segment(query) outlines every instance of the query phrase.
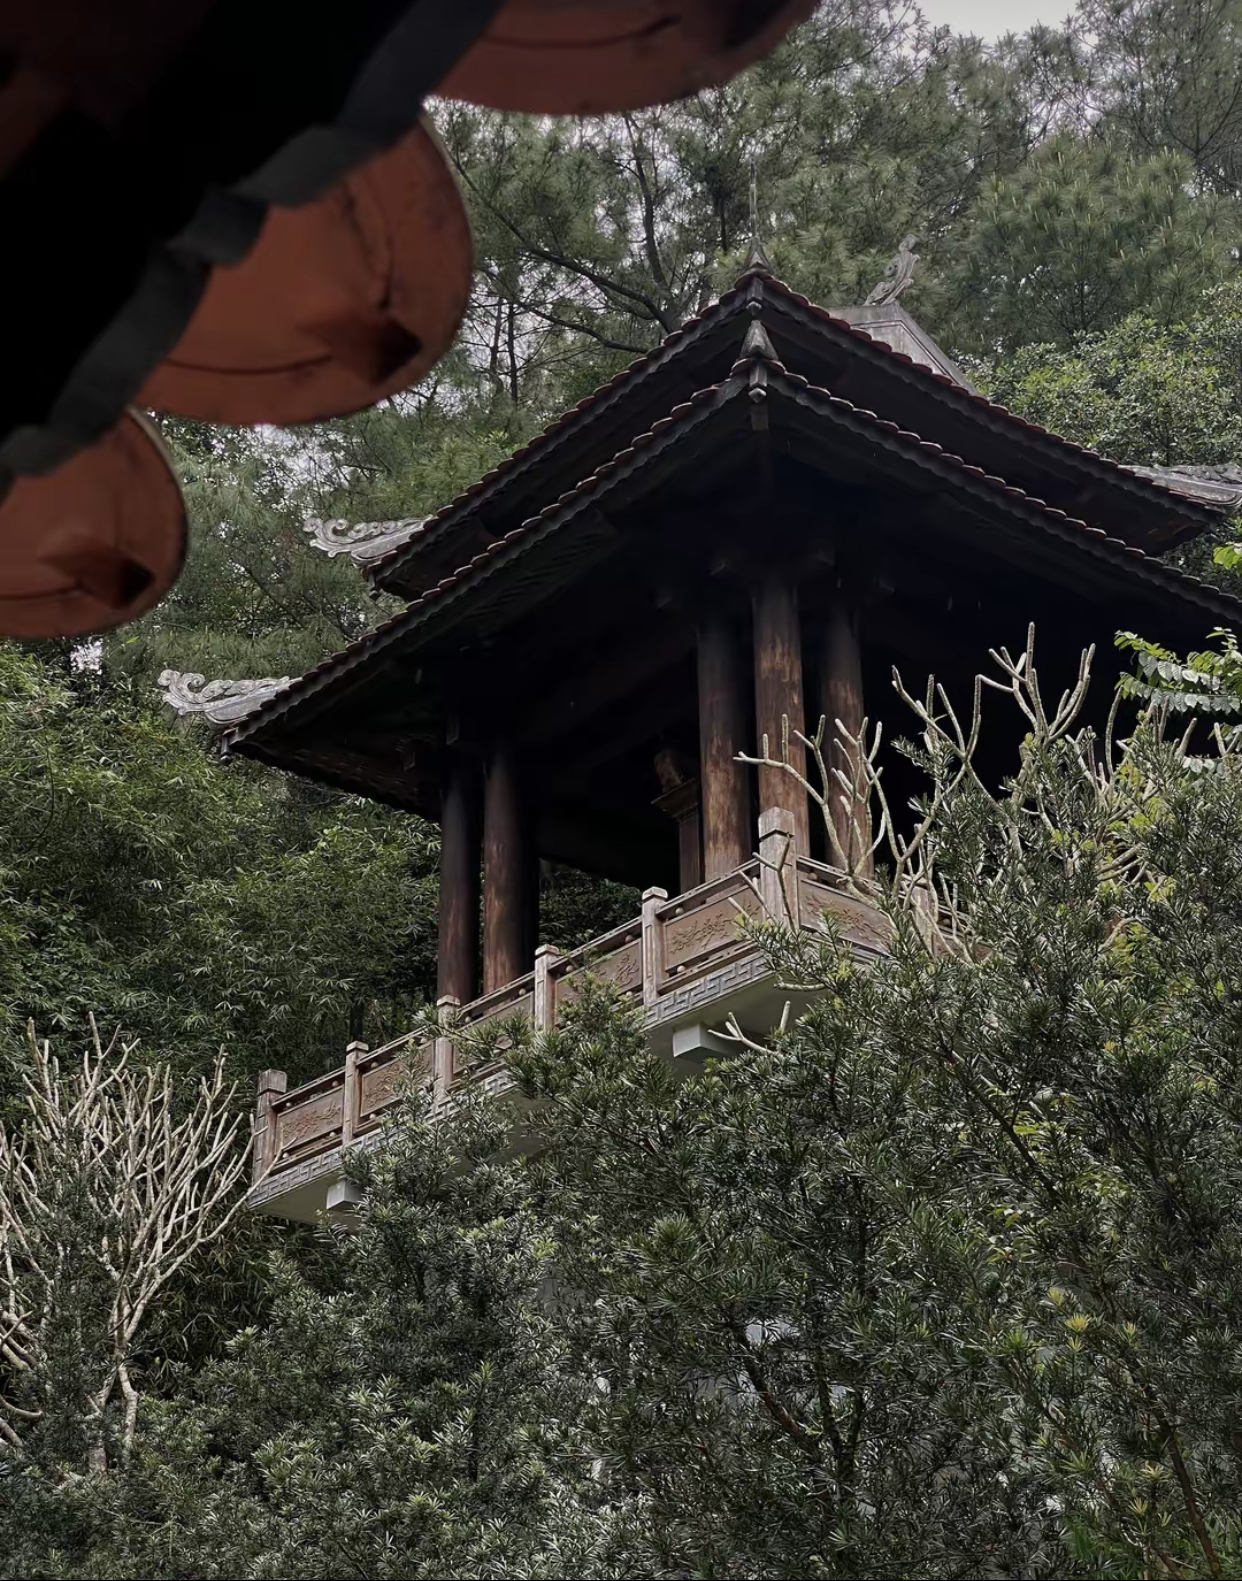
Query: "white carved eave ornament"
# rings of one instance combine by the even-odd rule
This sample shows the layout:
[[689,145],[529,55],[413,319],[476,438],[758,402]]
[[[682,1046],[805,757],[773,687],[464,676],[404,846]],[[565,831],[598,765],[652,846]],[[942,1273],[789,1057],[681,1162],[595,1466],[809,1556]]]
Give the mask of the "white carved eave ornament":
[[223,727],[238,724],[290,683],[291,677],[233,680],[221,679],[208,682],[201,673],[164,670],[157,679],[165,695],[165,700],[180,715],[201,715],[212,724]]
[[332,558],[346,553],[359,567],[373,564],[395,549],[405,546],[423,525],[426,518],[413,518],[385,521],[351,523],[343,519],[328,519],[310,518],[304,522],[303,529],[312,545]]

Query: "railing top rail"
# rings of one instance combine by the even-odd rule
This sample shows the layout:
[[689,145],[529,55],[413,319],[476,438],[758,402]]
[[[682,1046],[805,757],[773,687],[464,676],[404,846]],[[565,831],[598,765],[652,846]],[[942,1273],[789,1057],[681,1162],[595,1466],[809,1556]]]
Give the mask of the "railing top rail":
[[672,913],[695,908],[710,901],[720,895],[738,890],[748,878],[754,877],[759,871],[758,859],[752,859],[741,866],[691,889],[670,897],[660,903],[659,914],[662,918]]
[[531,971],[462,1006],[460,1012],[463,1017],[470,1020],[477,1019],[480,1013],[503,1005],[510,1000],[515,1000],[532,991],[534,986],[534,972]]
[[421,1031],[415,1030],[406,1033],[360,1055],[358,1064],[369,1068],[419,1041],[430,1042],[430,1037],[425,1037]]
[[553,970],[562,971],[575,967],[593,957],[641,939],[642,921],[641,915],[613,929],[567,951],[557,957],[553,964]]
[[324,1092],[330,1091],[337,1086],[343,1086],[345,1077],[344,1067],[342,1066],[310,1079],[301,1085],[273,1098],[271,1107],[274,1112],[286,1110]]

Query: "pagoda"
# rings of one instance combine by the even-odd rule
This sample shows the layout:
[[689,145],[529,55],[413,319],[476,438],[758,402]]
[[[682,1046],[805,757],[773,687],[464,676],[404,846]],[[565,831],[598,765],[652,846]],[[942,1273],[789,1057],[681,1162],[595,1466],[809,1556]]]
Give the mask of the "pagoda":
[[[262,682],[234,701],[204,687],[202,704],[226,727],[225,750],[433,819],[442,829],[439,984],[445,1032],[415,1053],[442,1100],[464,1079],[505,1088],[503,1061],[468,1071],[455,1052],[451,1027],[520,1014],[551,1027],[591,970],[640,1005],[653,1046],[675,1061],[703,1059],[729,1017],[762,1032],[779,1017],[785,996],[736,925],[739,911],[758,914],[774,867],[756,860],[763,841],[783,841],[780,898],[794,924],[812,926],[830,909],[861,954],[884,947],[877,920],[840,873],[839,850],[792,774],[740,760],[787,738],[793,767],[807,767],[794,733],[828,718],[836,752],[864,721],[893,714],[891,671],[968,688],[989,648],[1021,643],[1034,622],[1044,674],[1075,673],[1081,648],[1095,642],[1108,663],[1119,627],[1183,649],[1242,616],[1241,603],[1159,558],[1217,523],[1242,500],[1235,477],[1122,466],[1021,419],[982,396],[900,303],[914,264],[907,245],[865,305],[825,311],[782,284],[756,246],[735,286],[427,520],[364,525],[310,524],[320,548],[351,555],[378,588],[405,601],[400,613],[299,679]],[[351,1202],[340,1154],[374,1134],[393,1099],[407,1037],[379,1051],[352,1044],[342,1067],[289,1092],[279,1071],[261,1077],[254,1204],[299,1219]],[[644,896],[633,922],[571,955],[535,947],[540,859],[626,882]]]

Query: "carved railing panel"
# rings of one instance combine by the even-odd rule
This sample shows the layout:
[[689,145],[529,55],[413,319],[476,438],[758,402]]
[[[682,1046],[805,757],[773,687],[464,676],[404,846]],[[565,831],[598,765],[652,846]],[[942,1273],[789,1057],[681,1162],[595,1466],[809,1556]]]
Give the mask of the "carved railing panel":
[[[534,1019],[534,974],[530,973],[463,1008],[463,1021],[473,1030],[495,1021],[519,1017]],[[493,1055],[482,1063],[468,1068],[472,1080],[487,1080],[502,1064],[507,1041],[503,1036],[499,1041]],[[467,1063],[453,1050],[452,1077],[455,1081],[467,1072]]]
[[319,1078],[288,1094],[273,1107],[272,1114],[276,1129],[275,1168],[287,1167],[313,1154],[335,1146],[339,1142],[344,1116],[344,1071],[340,1070]]
[[637,997],[642,991],[641,921],[637,919],[592,941],[557,960],[550,973],[553,982],[552,1021],[554,1025],[557,1013],[575,1002],[588,976],[610,985],[623,994]]
[[662,960],[666,982],[716,963],[723,956],[745,946],[738,926],[741,915],[758,918],[761,911],[760,901],[743,871],[702,886],[670,902],[659,914],[663,933]]
[[891,936],[889,926],[881,913],[856,896],[845,893],[841,887],[842,875],[805,859],[799,859],[799,901],[801,926],[812,931],[820,927],[824,913],[828,912],[838,919],[844,937],[852,944],[868,952],[884,951],[888,948]]
[[417,1082],[433,1075],[434,1048],[430,1043],[415,1047],[403,1042],[376,1051],[359,1059],[357,1073],[359,1090],[357,1135],[380,1124],[386,1110],[396,1102],[407,1079]]
[[516,1014],[530,1013],[533,999],[534,973],[529,973],[464,1007],[462,1013],[464,1021],[471,1026],[477,1026],[491,1020]]

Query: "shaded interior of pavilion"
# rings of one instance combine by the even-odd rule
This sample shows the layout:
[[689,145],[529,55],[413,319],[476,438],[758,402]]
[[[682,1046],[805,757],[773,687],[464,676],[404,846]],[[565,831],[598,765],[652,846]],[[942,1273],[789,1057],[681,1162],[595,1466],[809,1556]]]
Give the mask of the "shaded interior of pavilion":
[[[969,711],[975,678],[993,647],[1021,650],[1033,621],[1041,676],[1049,693],[1073,683],[1084,644],[1097,642],[1096,712],[1101,713],[1119,662],[1110,639],[1124,612],[1101,604],[1101,589],[1038,578],[1003,554],[969,551],[926,528],[925,502],[894,487],[836,485],[831,514],[823,512],[823,478],[793,458],[781,458],[757,497],[754,458],[743,449],[706,492],[665,482],[658,515],[644,502],[609,520],[621,546],[562,590],[551,613],[541,601],[489,641],[475,638],[392,668],[346,702],[345,738],[358,750],[401,749],[408,783],[427,787],[422,810],[443,825],[439,992],[465,1003],[530,971],[537,942],[567,943],[540,930],[539,897],[566,867],[629,886],[635,916],[639,894],[654,886],[678,895],[742,866],[757,849],[757,817],[769,805],[793,810],[798,852],[828,863],[834,858],[822,815],[787,774],[741,765],[737,754],[756,755],[765,732],[775,751],[784,720],[810,733],[820,721],[882,721],[887,742],[881,756],[890,806],[903,811],[924,781],[893,743],[915,724],[893,689],[893,670],[918,694],[933,672],[960,710]],[[1013,764],[1023,721],[1004,699],[990,696],[978,766],[997,785]],[[443,729],[412,740],[409,695],[414,686]]]

